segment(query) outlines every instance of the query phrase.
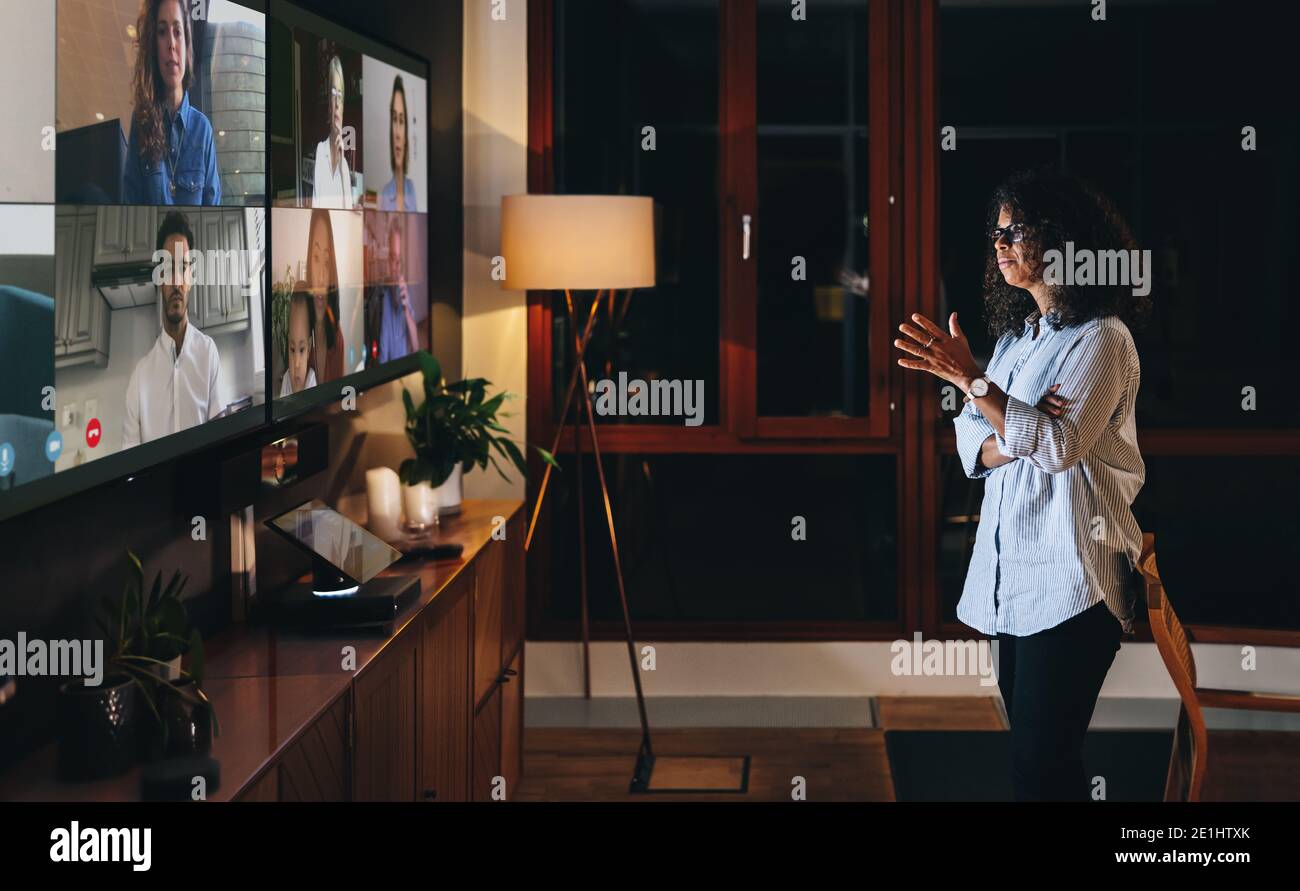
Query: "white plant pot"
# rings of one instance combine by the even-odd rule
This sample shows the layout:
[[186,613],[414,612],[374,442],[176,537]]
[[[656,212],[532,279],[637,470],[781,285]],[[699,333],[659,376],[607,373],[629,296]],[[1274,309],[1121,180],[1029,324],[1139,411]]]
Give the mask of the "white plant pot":
[[182,656],[177,656],[163,665],[150,664],[146,670],[162,680],[170,682],[180,680],[182,671]]
[[463,497],[463,485],[461,465],[457,462],[451,475],[442,485],[437,488],[437,499],[439,517],[460,514]]

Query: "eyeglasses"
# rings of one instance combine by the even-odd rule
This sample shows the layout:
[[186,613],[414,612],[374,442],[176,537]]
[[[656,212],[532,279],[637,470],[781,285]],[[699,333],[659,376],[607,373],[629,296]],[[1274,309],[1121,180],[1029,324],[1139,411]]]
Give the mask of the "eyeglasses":
[[1019,243],[1024,239],[1026,232],[1026,227],[1022,224],[1018,223],[1014,223],[1009,226],[1003,227],[992,227],[987,233],[991,241],[995,243],[1005,236],[1011,244]]

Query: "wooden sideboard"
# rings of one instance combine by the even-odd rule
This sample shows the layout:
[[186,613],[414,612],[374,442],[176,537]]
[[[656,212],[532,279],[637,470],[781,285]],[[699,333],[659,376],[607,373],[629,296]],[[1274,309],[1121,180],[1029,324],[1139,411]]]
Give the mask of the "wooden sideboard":
[[[470,501],[456,518],[444,518],[440,537],[465,546],[460,561],[402,561],[385,574],[417,574],[421,577],[422,595],[386,632],[309,634],[286,632],[255,625],[237,625],[208,641],[207,692],[217,711],[221,730],[211,753],[221,764],[221,783],[208,799],[250,801],[431,801],[510,800],[522,771],[524,652],[524,517],[521,501]],[[55,778],[56,747],[51,743],[0,777],[0,800],[138,800],[140,766],[115,779],[85,784],[65,784]]]

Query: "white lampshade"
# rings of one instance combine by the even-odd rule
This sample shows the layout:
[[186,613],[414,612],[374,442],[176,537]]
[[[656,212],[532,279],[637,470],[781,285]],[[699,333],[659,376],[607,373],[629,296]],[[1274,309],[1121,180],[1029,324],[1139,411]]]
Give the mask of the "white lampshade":
[[519,290],[587,290],[653,287],[655,283],[654,211],[653,198],[634,196],[575,195],[511,195],[502,197],[501,252],[505,262],[504,288]]

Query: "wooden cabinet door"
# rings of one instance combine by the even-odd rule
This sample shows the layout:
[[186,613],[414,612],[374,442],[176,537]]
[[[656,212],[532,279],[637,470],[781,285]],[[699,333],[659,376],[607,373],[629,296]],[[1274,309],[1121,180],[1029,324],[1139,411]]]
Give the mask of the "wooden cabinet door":
[[226,286],[218,283],[218,275],[225,276],[229,270],[215,268],[219,265],[224,266],[225,257],[223,220],[221,213],[209,212],[201,216],[195,229],[196,250],[203,252],[202,282],[196,282],[190,291],[191,319],[201,330],[224,324],[226,309]]
[[132,209],[127,207],[99,207],[96,212],[97,225],[96,226],[93,261],[95,266],[115,265],[125,262],[127,241],[130,233],[129,215]]
[[[157,232],[160,221],[156,207],[132,207],[123,209],[123,231],[119,239],[124,255],[122,259],[126,262],[135,263],[151,263],[157,244]],[[192,211],[186,214],[193,228],[194,216]]]
[[417,736],[416,720],[419,635],[409,628],[354,681],[353,798],[362,801],[412,801],[415,797]]
[[77,214],[64,208],[59,208],[56,217],[55,242],[55,356],[66,354],[69,319],[77,298],[73,290],[77,281],[75,248],[77,231]]
[[503,665],[502,656],[502,613],[505,572],[505,542],[492,540],[479,552],[475,560],[476,576],[474,615],[474,705],[480,704],[500,678]]
[[473,750],[472,781],[473,801],[491,801],[495,778],[501,774],[501,687],[497,686],[476,714],[473,725]]
[[225,264],[223,272],[227,279],[222,289],[224,293],[224,323],[229,324],[249,321],[249,270],[244,210],[222,212],[222,218],[224,251],[236,251],[234,264]]
[[513,798],[522,775],[523,763],[524,692],[523,687],[523,652],[519,651],[510,665],[500,688],[501,694],[500,771],[505,780],[507,799]]
[[505,568],[503,590],[503,662],[508,662],[519,652],[523,642],[526,628],[526,605],[525,592],[526,580],[524,542],[526,532],[524,511],[519,510],[507,524],[505,540],[497,543],[504,547]]
[[347,801],[350,797],[350,774],[347,733],[350,703],[348,695],[344,695],[317,720],[281,758],[277,767],[279,774],[279,801],[326,802]]
[[71,272],[73,279],[70,291],[73,297],[67,318],[68,329],[66,333],[68,354],[107,352],[107,309],[97,289],[90,287],[95,237],[96,222],[94,214],[82,214],[77,217],[74,244],[74,260]]
[[273,766],[254,782],[247,787],[236,797],[235,801],[243,803],[265,803],[278,802],[280,793],[279,784],[280,769],[278,764]]
[[439,597],[452,604],[449,609],[427,608],[432,615],[424,621],[420,660],[420,800],[440,802],[461,802],[469,800],[470,740],[473,705],[471,701],[471,615],[475,573],[472,565],[463,569],[460,575]]

